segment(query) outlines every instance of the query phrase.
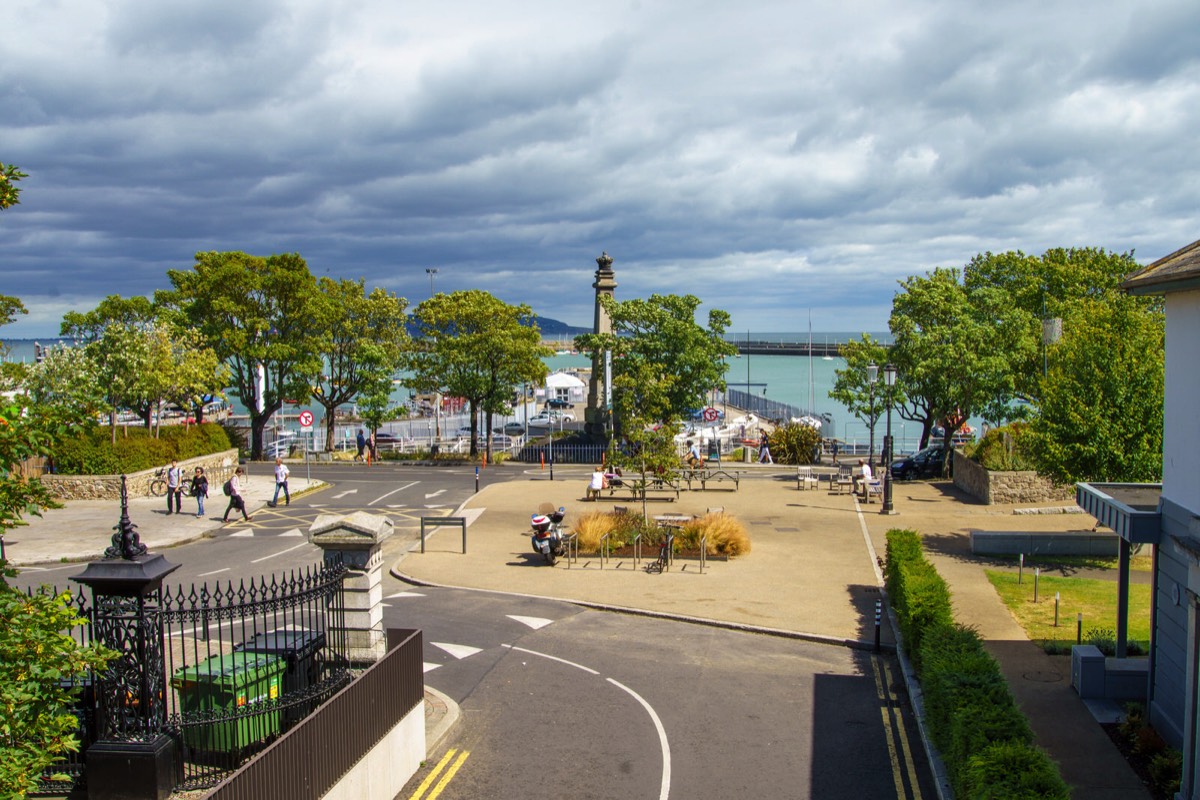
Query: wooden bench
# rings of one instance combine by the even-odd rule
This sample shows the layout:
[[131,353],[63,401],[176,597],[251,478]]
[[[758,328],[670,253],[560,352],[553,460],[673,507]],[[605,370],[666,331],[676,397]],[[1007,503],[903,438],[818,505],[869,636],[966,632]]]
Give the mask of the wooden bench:
[[880,479],[876,478],[872,478],[871,480],[863,483],[863,499],[868,505],[872,502],[870,497],[875,496],[882,497],[882,483]]
[[798,466],[796,478],[797,480],[797,490],[818,489],[818,476],[814,474],[811,466]]

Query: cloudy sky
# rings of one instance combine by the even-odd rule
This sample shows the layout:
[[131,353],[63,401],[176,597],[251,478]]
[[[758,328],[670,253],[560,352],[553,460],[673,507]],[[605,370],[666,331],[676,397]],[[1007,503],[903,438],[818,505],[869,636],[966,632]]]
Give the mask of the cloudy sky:
[[985,2],[972,0],[796,2],[524,0],[516,3],[380,0],[5,0],[0,12],[0,159],[26,171],[21,204],[0,214],[0,293],[21,297],[31,314],[0,332],[6,338],[55,335],[64,311],[90,309],[104,294],[147,294],[166,286],[166,269],[189,267],[196,251],[299,252],[316,275],[363,278],[417,302],[429,295],[429,267],[441,292],[478,287],[573,324],[590,325],[594,260],[604,250],[614,256],[620,297],[687,292],[732,313],[735,331],[804,330],[810,308],[814,331],[883,330],[898,279],[939,266],[959,266],[981,251],[1087,245],[1128,252],[1147,263],[1200,237],[1200,4],[1194,0]]

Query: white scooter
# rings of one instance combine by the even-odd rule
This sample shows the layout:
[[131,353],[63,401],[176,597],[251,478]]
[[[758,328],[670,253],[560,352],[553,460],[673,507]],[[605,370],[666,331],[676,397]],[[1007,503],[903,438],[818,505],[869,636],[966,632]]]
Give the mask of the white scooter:
[[561,524],[565,514],[565,507],[559,507],[556,511],[551,504],[543,504],[539,510],[541,513],[532,515],[531,524],[534,533],[531,537],[534,552],[542,554],[548,563],[552,566],[556,564],[556,560],[566,552],[562,534]]

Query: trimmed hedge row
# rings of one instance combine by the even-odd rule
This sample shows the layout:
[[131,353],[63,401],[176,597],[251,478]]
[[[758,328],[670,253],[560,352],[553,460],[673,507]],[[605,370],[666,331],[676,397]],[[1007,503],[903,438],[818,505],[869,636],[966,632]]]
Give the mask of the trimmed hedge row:
[[182,460],[230,449],[232,445],[224,428],[216,423],[204,423],[199,425],[162,427],[156,439],[144,428],[118,429],[116,443],[112,443],[112,430],[106,426],[93,426],[78,429],[73,437],[65,437],[57,443],[53,456],[55,471],[60,474],[79,475],[104,475],[136,472],[168,464],[173,459]]
[[1013,698],[995,660],[985,650],[976,631],[954,622],[948,586],[924,555],[919,534],[911,530],[893,529],[887,533],[886,573],[887,589],[905,641],[905,650],[913,662],[922,685],[929,733],[942,755],[957,797],[972,800],[1068,800],[1070,792],[1052,761],[1033,744],[1033,734]]

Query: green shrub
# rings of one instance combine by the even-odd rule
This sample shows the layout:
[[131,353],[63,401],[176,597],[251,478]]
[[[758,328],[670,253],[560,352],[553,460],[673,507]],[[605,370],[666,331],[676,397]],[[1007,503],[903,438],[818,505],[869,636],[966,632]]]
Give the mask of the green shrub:
[[1032,745],[1033,734],[1017,706],[995,660],[986,651],[976,631],[954,622],[948,586],[924,555],[919,535],[911,530],[894,529],[887,532],[886,573],[887,589],[908,652],[922,683],[929,734],[941,752],[957,795],[964,798],[1068,798],[1069,792],[1052,762]]
[[1023,422],[1014,422],[1008,425],[989,430],[967,455],[986,469],[998,471],[1023,470],[1032,470],[1036,468],[1025,444],[1029,425]]
[[57,473],[85,475],[131,473],[165,465],[173,459],[183,460],[230,449],[231,445],[225,431],[219,424],[204,423],[199,425],[162,427],[158,439],[144,428],[118,429],[116,443],[112,442],[110,429],[106,426],[92,426],[77,429],[74,436],[65,437],[57,444],[54,454],[54,463]]
[[819,454],[821,435],[820,429],[796,423],[788,423],[778,427],[769,434],[769,445],[773,459],[779,464],[809,464],[814,463]]
[[960,786],[956,788],[957,796],[966,800],[1070,800],[1070,788],[1062,780],[1054,764],[1042,751],[1028,743],[1017,741],[1002,741],[993,744],[970,757],[962,774],[963,778]]
[[1179,751],[1172,749],[1167,750],[1151,758],[1147,768],[1154,786],[1163,796],[1172,797],[1179,791],[1182,771],[1182,755]]

